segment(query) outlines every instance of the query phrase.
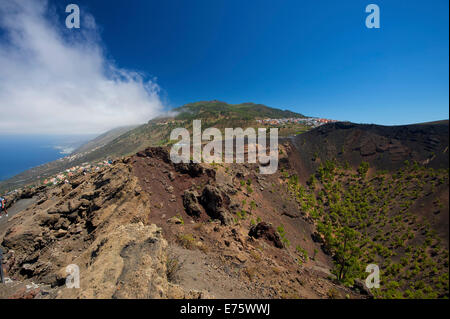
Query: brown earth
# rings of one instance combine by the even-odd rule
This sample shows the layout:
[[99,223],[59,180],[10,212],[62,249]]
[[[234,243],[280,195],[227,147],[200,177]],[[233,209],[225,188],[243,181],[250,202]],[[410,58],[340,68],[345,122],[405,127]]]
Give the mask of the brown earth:
[[[286,190],[279,174],[260,176],[251,165],[224,165],[172,164],[165,149],[151,148],[117,162],[99,172],[75,177],[67,184],[49,188],[33,189],[10,198],[11,208],[23,197],[33,197],[38,201],[10,218],[6,227],[2,226],[0,235],[4,252],[4,271],[11,281],[0,288],[3,297],[25,298],[31,295],[35,298],[302,298],[360,298],[359,293],[344,287],[330,279],[329,272],[331,260],[311,238],[315,229],[299,212],[297,204],[283,195]],[[264,235],[252,237],[248,235],[252,226],[262,221],[271,227],[272,237],[280,235],[273,229],[283,225],[291,244],[284,248]],[[80,289],[65,288],[66,266],[76,263],[80,270]],[[296,245],[301,245],[312,256],[317,249],[316,257],[299,266]],[[23,288],[28,281],[36,285],[27,290]],[[244,209],[248,212],[245,218],[239,213]]]

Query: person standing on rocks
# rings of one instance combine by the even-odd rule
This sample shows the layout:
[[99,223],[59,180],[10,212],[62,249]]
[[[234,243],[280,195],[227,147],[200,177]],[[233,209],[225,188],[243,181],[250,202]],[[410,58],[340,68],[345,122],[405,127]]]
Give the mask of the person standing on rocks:
[[6,208],[6,200],[2,197],[0,197],[0,204],[1,202],[0,209],[0,218],[2,218],[2,212],[4,211],[7,218],[8,216],[8,214]]
[[4,283],[4,279],[3,266],[3,252],[0,246],[0,282],[3,283]]

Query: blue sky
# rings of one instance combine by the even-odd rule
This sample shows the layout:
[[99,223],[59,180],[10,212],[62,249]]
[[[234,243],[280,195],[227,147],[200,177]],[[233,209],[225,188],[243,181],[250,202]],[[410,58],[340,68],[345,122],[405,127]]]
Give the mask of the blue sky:
[[[161,89],[159,95],[164,105],[172,107],[195,101],[217,99],[231,103],[254,102],[292,110],[308,115],[358,122],[384,124],[403,124],[436,120],[448,118],[449,86],[449,5],[447,0],[422,1],[376,0],[266,1],[204,0],[200,1],[150,0],[136,1],[77,0],[71,2],[80,5],[82,17],[86,12],[92,14],[100,31],[101,45],[108,59],[119,67],[142,72],[155,81]],[[365,6],[375,2],[381,10],[381,29],[367,29],[365,25]],[[61,26],[65,18],[65,1],[49,1],[60,13]]]

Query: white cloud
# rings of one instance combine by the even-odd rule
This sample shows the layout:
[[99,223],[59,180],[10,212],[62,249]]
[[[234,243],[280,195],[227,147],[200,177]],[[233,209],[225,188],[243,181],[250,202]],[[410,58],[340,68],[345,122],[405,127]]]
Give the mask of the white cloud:
[[45,1],[9,0],[0,2],[0,88],[0,133],[100,133],[118,126],[143,123],[156,116],[162,112],[163,106],[159,96],[159,86],[153,81],[149,81],[140,73],[119,68],[106,58],[101,46],[93,17],[81,11],[81,28],[76,30],[65,29],[65,12],[60,13],[64,19],[57,20]]

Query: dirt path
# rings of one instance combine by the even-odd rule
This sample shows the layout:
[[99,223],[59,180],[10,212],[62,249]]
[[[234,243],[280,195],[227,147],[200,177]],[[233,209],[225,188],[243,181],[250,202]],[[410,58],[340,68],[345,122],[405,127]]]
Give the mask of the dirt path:
[[2,212],[2,218],[0,218],[0,234],[2,234],[8,227],[8,220],[15,215],[20,212],[24,210],[37,201],[37,197],[32,197],[34,198],[21,199],[19,200],[15,203],[9,208],[7,210],[9,216],[7,218],[3,213],[5,212]]
[[228,266],[224,265],[214,258],[197,250],[188,250],[175,245],[171,245],[170,252],[175,254],[183,264],[180,270],[179,279],[177,283],[187,290],[193,289],[194,290],[207,291],[213,298],[242,298],[246,299],[257,298],[260,296],[259,291],[239,278],[239,267],[232,269]]
[[[4,216],[4,211],[1,213],[2,217],[0,220],[0,239],[9,227],[8,221],[11,217],[22,211],[28,207],[37,200],[34,197],[29,199],[23,199],[16,202],[11,207],[7,209],[8,217]],[[7,275],[7,273],[3,273],[5,274],[5,283],[0,285],[0,299],[4,299],[7,298],[17,291],[17,290],[24,289],[24,284],[17,282],[13,282]]]

